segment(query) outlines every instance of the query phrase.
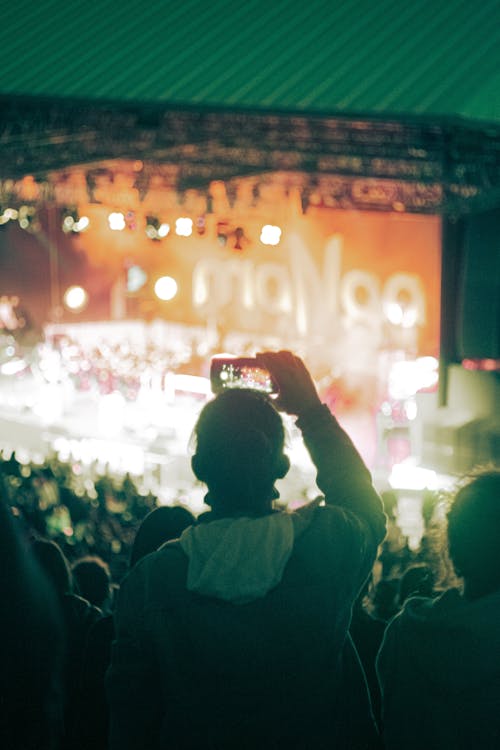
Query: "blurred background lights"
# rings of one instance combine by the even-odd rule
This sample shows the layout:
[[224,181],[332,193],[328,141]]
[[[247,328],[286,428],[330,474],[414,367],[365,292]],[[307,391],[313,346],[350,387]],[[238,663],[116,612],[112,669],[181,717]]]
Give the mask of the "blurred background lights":
[[146,282],[148,277],[145,271],[140,266],[134,265],[128,269],[127,274],[127,292],[136,292],[142,288]]
[[148,237],[153,240],[159,240],[164,238],[169,235],[170,230],[170,226],[168,223],[162,222],[157,218],[153,216],[146,216],[146,227],[145,232]]
[[124,214],[120,212],[111,212],[108,217],[108,221],[110,229],[114,231],[120,231],[124,230],[126,225],[125,218]]
[[178,288],[177,282],[172,277],[168,276],[163,276],[158,279],[155,284],[154,289],[156,296],[160,299],[166,301],[170,300],[174,298],[177,292]]
[[193,229],[193,223],[192,219],[184,217],[179,217],[176,221],[176,227],[175,231],[178,236],[182,236],[187,237],[192,235]]
[[418,312],[416,307],[412,305],[410,306],[406,306],[397,302],[392,302],[387,305],[385,309],[388,320],[394,325],[403,327],[404,328],[411,328],[416,324],[418,316]]
[[68,211],[64,216],[62,224],[62,230],[66,233],[73,232],[77,233],[85,231],[88,227],[90,223],[88,216],[83,216],[79,217],[78,213],[75,211]]
[[262,227],[261,231],[260,240],[263,244],[268,245],[274,246],[279,244],[281,237],[282,231],[280,227],[273,225],[266,224]]
[[18,221],[20,227],[25,230],[29,230],[33,231],[37,229],[36,215],[36,211],[34,206],[26,205],[22,205],[19,209],[17,217]]
[[64,303],[67,308],[73,312],[77,312],[83,309],[86,305],[88,301],[88,295],[85,289],[80,286],[71,286],[66,291],[63,298]]
[[10,207],[6,207],[0,215],[0,225],[7,223],[10,220],[16,220],[18,217],[18,211],[15,209]]
[[414,360],[405,360],[394,363],[391,367],[389,375],[388,390],[391,398],[403,400],[412,397],[418,392],[424,390],[433,390],[437,385],[439,376],[438,371],[439,364],[437,358],[430,357],[421,357]]

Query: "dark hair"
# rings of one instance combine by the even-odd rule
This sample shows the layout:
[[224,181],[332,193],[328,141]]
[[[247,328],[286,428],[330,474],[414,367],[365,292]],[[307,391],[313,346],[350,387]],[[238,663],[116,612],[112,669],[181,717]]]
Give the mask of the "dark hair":
[[479,472],[458,490],[448,515],[448,533],[449,553],[457,574],[466,579],[472,579],[477,582],[484,581],[490,588],[500,584],[500,547],[499,543],[500,533],[500,469],[487,469]]
[[211,498],[216,500],[219,506],[225,506],[234,510],[253,510],[257,512],[276,495],[274,484],[276,479],[285,475],[289,467],[288,459],[283,452],[285,436],[282,419],[267,396],[251,390],[237,389],[223,392],[205,406],[195,427],[196,451],[191,462],[196,477],[208,485]]
[[154,509],[145,516],[140,525],[133,544],[129,566],[133,567],[141,558],[157,549],[167,541],[179,538],[183,530],[195,522],[195,518],[189,510],[181,506],[162,506]]
[[72,591],[72,578],[70,568],[67,559],[58,544],[51,540],[41,539],[35,539],[32,543],[32,550],[35,558],[46,575],[54,587],[57,594],[61,596]]
[[78,593],[92,604],[100,608],[108,597],[110,592],[110,586],[111,580],[109,567],[100,557],[88,555],[77,560],[71,565],[71,570],[78,589]]

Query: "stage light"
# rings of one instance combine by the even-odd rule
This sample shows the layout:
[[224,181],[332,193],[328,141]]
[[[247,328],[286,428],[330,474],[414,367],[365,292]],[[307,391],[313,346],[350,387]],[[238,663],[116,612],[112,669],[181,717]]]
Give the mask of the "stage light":
[[124,230],[126,226],[125,217],[123,213],[119,212],[111,212],[108,217],[109,228],[114,231],[120,231]]
[[193,223],[192,219],[185,217],[181,217],[176,220],[176,228],[175,230],[177,235],[186,237],[191,236],[193,229]]
[[76,210],[65,211],[62,226],[63,232],[68,233],[70,232],[79,233],[86,230],[91,222],[87,216],[79,216],[78,212]]
[[146,227],[145,232],[148,237],[153,240],[159,240],[164,238],[169,235],[170,229],[170,225],[167,223],[161,223],[159,219],[153,216],[146,216]]
[[85,289],[80,286],[70,286],[65,293],[63,299],[65,306],[70,310],[74,312],[79,312],[85,307],[88,301],[88,295]]
[[145,271],[139,266],[133,265],[128,269],[127,274],[127,291],[133,293],[139,291],[143,287],[146,282],[148,277]]
[[38,223],[36,220],[36,210],[34,206],[24,205],[19,208],[17,219],[20,227],[27,231],[35,231],[38,227]]
[[176,296],[178,288],[177,282],[172,277],[168,276],[164,276],[157,279],[155,284],[154,289],[156,296],[160,299],[164,301],[168,301],[172,299]]
[[407,306],[398,302],[391,302],[386,307],[386,312],[389,322],[396,326],[400,326],[404,328],[411,328],[417,324],[418,312],[415,306]]
[[10,207],[6,207],[0,215],[0,225],[7,223],[10,220],[16,220],[18,217],[18,211]]
[[279,244],[281,237],[282,231],[280,227],[273,225],[266,224],[262,227],[261,232],[260,239],[263,244],[275,246]]

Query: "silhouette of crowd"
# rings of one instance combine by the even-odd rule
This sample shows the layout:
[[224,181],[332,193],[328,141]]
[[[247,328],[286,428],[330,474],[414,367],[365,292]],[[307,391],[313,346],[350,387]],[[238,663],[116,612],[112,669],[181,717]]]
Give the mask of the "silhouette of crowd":
[[[488,468],[468,476],[448,498],[426,491],[421,498],[424,532],[418,548],[411,548],[399,525],[397,492],[377,493],[356,447],[319,397],[304,363],[289,352],[265,353],[257,358],[271,373],[280,391],[276,400],[251,390],[226,390],[207,403],[194,427],[193,474],[207,489],[205,501],[210,510],[196,518],[184,505],[162,506],[152,494],[142,494],[129,476],[118,482],[107,476],[83,478],[73,466],[51,457],[41,465],[21,463],[14,455],[0,457],[0,571],[2,668],[0,672],[0,746],[9,750],[74,750],[331,748],[375,750],[500,748],[500,469]],[[314,463],[321,496],[291,512],[278,509],[276,483],[289,469],[281,411],[293,415]]]

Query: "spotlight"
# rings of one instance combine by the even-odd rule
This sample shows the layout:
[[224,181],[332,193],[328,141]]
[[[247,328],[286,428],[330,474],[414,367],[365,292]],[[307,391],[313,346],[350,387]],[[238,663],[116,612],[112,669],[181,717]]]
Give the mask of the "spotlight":
[[36,210],[34,206],[28,205],[22,205],[19,209],[17,217],[18,222],[20,227],[25,230],[33,232],[37,230],[39,226],[36,216]]
[[275,246],[279,244],[281,236],[282,231],[280,227],[273,225],[264,225],[261,230],[260,240],[263,244]]
[[63,216],[62,227],[63,232],[67,233],[71,232],[78,233],[85,231],[88,227],[90,223],[89,217],[85,216],[80,217],[76,209],[71,209],[64,212]]
[[168,276],[164,276],[157,279],[154,287],[155,293],[158,298],[164,301],[168,301],[174,298],[177,293],[178,287],[177,282],[172,277]]
[[146,227],[145,232],[148,237],[153,240],[158,240],[162,239],[168,235],[170,231],[170,225],[167,223],[161,223],[157,217],[151,216],[146,216]]
[[177,235],[187,237],[191,236],[193,229],[193,222],[191,218],[181,217],[176,220],[176,228],[175,230]]
[[110,229],[114,231],[120,231],[124,230],[126,226],[125,217],[123,213],[119,212],[111,212],[108,217],[108,221]]
[[8,207],[2,210],[0,208],[0,225],[8,223],[9,220],[16,220],[18,217],[18,212],[15,208]]
[[63,299],[65,306],[70,310],[74,312],[79,312],[85,307],[88,301],[88,292],[80,286],[70,286],[65,293]]

